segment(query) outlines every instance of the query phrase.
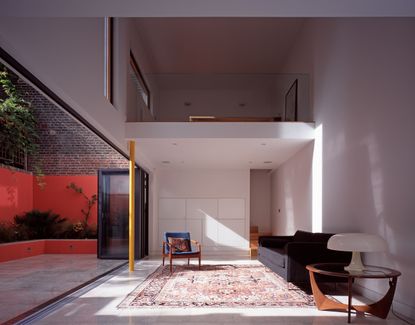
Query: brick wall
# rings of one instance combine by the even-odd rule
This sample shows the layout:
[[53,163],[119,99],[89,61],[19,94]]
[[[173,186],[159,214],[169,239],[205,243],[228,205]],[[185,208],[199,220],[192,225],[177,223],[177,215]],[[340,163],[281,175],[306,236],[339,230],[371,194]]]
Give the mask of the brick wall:
[[91,131],[80,123],[67,113],[58,107],[42,94],[22,79],[18,79],[16,86],[22,95],[27,101],[31,102],[38,125],[38,132],[40,137],[39,146],[39,152],[35,155],[29,158],[28,169],[34,171],[35,162],[39,162],[43,172],[46,175],[96,175],[99,168],[128,168],[128,160],[101,139]]

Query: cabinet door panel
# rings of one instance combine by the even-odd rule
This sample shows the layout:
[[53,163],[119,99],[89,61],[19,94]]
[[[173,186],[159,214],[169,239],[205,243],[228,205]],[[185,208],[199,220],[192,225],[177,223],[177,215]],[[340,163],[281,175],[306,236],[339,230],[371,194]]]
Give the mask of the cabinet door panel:
[[202,219],[208,216],[215,218],[217,218],[218,203],[218,199],[186,199],[186,219]]
[[184,219],[185,217],[185,199],[165,199],[163,198],[159,200],[159,218],[162,219]]
[[219,219],[244,219],[245,217],[245,199],[219,199],[218,206],[218,210]]
[[203,242],[204,246],[217,246],[218,234],[218,222],[215,218],[209,217],[205,217],[203,221]]
[[244,249],[248,249],[248,241],[245,237],[245,220],[220,220],[218,227],[218,244],[221,246]]
[[203,244],[202,225],[202,220],[193,219],[191,220],[186,220],[186,231],[190,232],[191,238],[192,239],[199,241],[202,245]]

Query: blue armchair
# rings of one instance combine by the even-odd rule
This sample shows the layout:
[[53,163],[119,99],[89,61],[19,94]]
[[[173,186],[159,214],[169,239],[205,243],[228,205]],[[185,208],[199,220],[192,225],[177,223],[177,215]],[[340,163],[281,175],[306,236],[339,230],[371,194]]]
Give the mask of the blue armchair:
[[[198,258],[199,262],[199,270],[201,267],[201,244],[195,240],[191,240],[189,232],[164,232],[164,238],[162,247],[162,251],[163,267],[165,264],[165,258],[168,257],[170,264],[170,272],[172,272],[172,263],[173,259],[180,258],[188,258],[188,266],[190,263],[190,258]],[[177,247],[175,244],[175,239],[185,245],[187,249],[180,249],[183,247]],[[193,250],[191,243],[197,247],[197,250]],[[179,241],[182,239],[184,241]]]

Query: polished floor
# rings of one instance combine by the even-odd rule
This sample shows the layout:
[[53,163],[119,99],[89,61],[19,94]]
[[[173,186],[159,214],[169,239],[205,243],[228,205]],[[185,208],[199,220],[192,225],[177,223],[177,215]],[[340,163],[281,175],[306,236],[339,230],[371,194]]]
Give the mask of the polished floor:
[[[56,304],[25,320],[23,324],[184,324],[289,324],[347,324],[347,317],[346,313],[319,311],[315,308],[247,308],[243,309],[231,308],[172,308],[142,309],[118,309],[117,305],[142,281],[160,265],[160,259],[148,259],[136,263],[136,270],[130,274],[127,267],[123,267],[118,271],[85,289],[68,297],[62,302]],[[352,324],[405,324],[390,313],[389,317],[385,320],[365,315],[353,315]],[[259,263],[248,259],[231,259],[227,258],[225,262],[234,263]],[[224,259],[204,259],[204,263],[224,263]],[[335,297],[339,299],[344,299],[344,297]]]
[[126,261],[114,260],[98,260],[95,254],[70,255],[54,254],[45,254],[7,262],[0,263],[0,324],[28,311],[96,277],[109,271],[115,267],[124,263]]

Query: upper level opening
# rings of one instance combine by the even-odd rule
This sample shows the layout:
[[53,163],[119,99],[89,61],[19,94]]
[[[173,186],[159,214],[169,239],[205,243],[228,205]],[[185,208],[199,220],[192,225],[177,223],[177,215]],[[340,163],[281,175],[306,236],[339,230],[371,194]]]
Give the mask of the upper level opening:
[[[138,95],[138,103],[133,103],[127,116],[128,122],[156,121],[161,122],[183,122],[215,119],[221,121],[298,121],[309,122],[313,120],[312,111],[309,105],[309,76],[301,73],[286,73],[283,69],[284,64],[297,37],[304,23],[303,18],[201,18],[132,18],[136,46],[132,51],[136,57],[142,75],[149,88],[151,107],[145,111]],[[143,111],[137,114],[134,110]],[[148,117],[151,111],[152,118]]]
[[308,103],[308,95],[309,81],[307,75],[297,74],[216,74],[212,75],[204,74],[153,74],[148,76],[156,86],[153,91],[154,95],[153,108],[157,121],[164,122],[208,121],[212,120],[223,121],[312,121]]

